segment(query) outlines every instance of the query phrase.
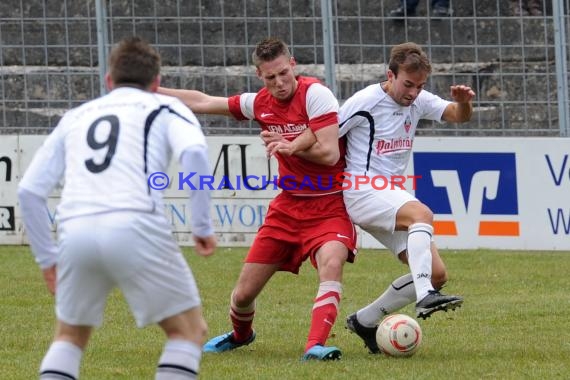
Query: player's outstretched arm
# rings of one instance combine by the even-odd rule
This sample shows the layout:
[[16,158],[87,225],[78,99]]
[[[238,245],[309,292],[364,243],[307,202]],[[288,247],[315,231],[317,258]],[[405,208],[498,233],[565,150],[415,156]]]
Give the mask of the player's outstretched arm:
[[194,112],[200,114],[215,114],[231,116],[228,103],[228,99],[225,97],[221,97],[211,96],[200,91],[194,90],[177,89],[162,87],[158,87],[157,92],[161,94],[176,97]]
[[473,112],[472,100],[476,94],[469,86],[461,85],[455,85],[450,87],[451,93],[451,97],[454,102],[447,106],[443,114],[442,119],[448,122],[458,123],[465,122],[470,120]]

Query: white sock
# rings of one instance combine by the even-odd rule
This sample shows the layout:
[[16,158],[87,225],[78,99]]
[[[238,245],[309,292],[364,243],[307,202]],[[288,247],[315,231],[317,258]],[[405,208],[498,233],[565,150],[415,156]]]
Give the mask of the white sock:
[[194,343],[189,341],[179,339],[177,340],[173,339],[167,341],[161,355],[156,373],[155,380],[183,380],[198,379],[199,365],[202,353],[201,347]]
[[425,223],[415,223],[408,228],[408,241],[407,250],[409,266],[412,274],[418,302],[424,298],[433,287],[431,283],[432,269],[431,242],[433,231],[433,227]]
[[394,280],[381,296],[374,301],[357,312],[357,319],[362,326],[369,327],[375,327],[384,316],[402,308],[416,300],[416,294],[412,274],[409,273]]
[[83,352],[79,347],[68,341],[54,341],[50,346],[42,361],[40,368],[40,380],[61,380],[63,379],[74,380],[78,379],[79,375],[80,364]]

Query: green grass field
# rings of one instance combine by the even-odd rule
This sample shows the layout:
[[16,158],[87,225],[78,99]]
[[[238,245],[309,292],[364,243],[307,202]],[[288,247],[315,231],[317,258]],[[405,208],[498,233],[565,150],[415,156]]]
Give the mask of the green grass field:
[[[393,278],[404,273],[406,268],[384,251],[362,249],[356,263],[345,267],[344,290],[340,313],[328,343],[340,347],[343,353],[341,362],[300,362],[309,323],[309,317],[318,282],[315,271],[307,262],[298,276],[279,272],[258,299],[255,328],[259,336],[254,344],[229,353],[204,356],[201,366],[201,379],[542,379],[570,379],[570,252],[442,251],[451,276],[445,292],[464,295],[464,306],[454,312],[434,314],[430,319],[420,322],[424,335],[423,344],[415,356],[404,360],[368,354],[360,340],[343,328],[346,316],[379,295]],[[54,323],[53,299],[45,289],[41,275],[27,247],[0,246],[1,323],[0,328],[0,379],[36,379],[39,364],[51,340]],[[137,329],[120,293],[114,292],[108,302],[104,325],[96,331],[84,356],[81,379],[153,379],[155,366],[164,342],[163,333],[156,327]],[[246,250],[220,248],[214,257],[200,258],[187,248],[186,253],[200,288],[211,336],[229,331],[228,306],[229,295],[239,272]],[[402,312],[415,315],[411,305]]]

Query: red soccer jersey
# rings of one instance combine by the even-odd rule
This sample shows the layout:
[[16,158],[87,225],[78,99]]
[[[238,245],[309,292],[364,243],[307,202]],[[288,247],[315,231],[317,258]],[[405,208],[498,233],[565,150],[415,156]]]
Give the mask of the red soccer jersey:
[[[298,86],[293,97],[285,103],[274,98],[265,87],[257,93],[246,93],[230,97],[228,103],[230,111],[235,118],[239,120],[253,119],[257,121],[263,130],[278,132],[285,138],[291,141],[303,132],[306,128],[310,128],[314,132],[320,129],[337,123],[338,102],[330,90],[321,84],[316,78],[304,77],[297,77]],[[341,158],[334,166],[330,166],[314,163],[296,156],[282,156],[277,154],[279,177],[279,187],[292,194],[307,195],[313,195],[326,194],[339,191],[341,185],[339,178],[345,167],[344,150],[344,145],[340,139],[339,144]],[[310,90],[310,86],[320,86]]]

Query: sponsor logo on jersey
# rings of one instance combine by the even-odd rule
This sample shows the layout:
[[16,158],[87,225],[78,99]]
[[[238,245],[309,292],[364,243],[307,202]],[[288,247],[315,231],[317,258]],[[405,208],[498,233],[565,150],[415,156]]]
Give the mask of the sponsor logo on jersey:
[[266,125],[267,129],[272,132],[276,132],[280,134],[284,137],[289,137],[293,135],[298,135],[308,127],[307,124],[283,124],[279,125]]
[[376,154],[380,155],[391,152],[403,150],[408,150],[412,149],[413,139],[406,137],[405,138],[399,137],[401,138],[386,140],[378,140],[376,144]]
[[415,194],[417,198],[430,207],[435,217],[434,225],[436,234],[454,236],[468,235],[489,236],[520,236],[517,188],[516,158],[514,153],[440,153],[436,152],[428,153],[418,152],[413,154],[414,174],[421,176],[422,181],[418,181]]

